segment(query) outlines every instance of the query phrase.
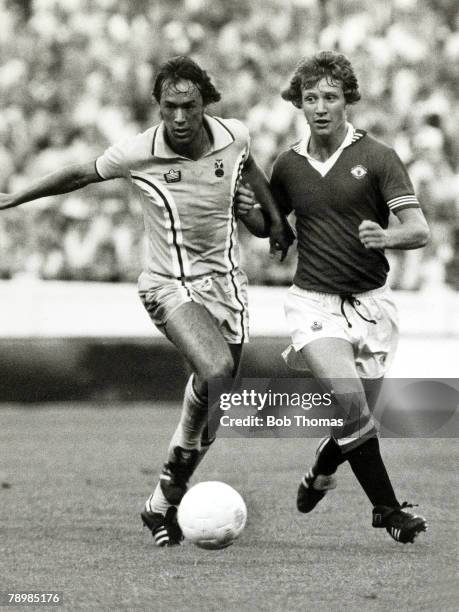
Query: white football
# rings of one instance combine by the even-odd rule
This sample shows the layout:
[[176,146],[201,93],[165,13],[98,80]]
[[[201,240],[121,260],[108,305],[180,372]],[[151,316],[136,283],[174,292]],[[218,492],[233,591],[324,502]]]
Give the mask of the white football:
[[221,549],[231,545],[244,529],[247,517],[247,510],[244,500],[238,492],[226,483],[215,481],[208,481],[199,483],[190,488],[183,498],[178,509],[178,521],[186,539],[204,549]]

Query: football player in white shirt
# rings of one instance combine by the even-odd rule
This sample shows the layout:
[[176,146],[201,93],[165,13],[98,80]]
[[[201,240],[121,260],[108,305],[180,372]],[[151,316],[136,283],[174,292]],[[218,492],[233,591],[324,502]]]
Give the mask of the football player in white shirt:
[[246,279],[238,264],[237,230],[233,199],[241,176],[251,184],[269,222],[271,247],[285,254],[292,240],[291,234],[271,195],[267,180],[250,155],[248,130],[238,121],[216,118],[206,113],[207,106],[221,98],[206,72],[188,57],[177,57],[163,64],[156,77],[153,94],[160,107],[161,123],[134,137],[111,147],[94,161],[66,167],[53,173],[12,195],[0,194],[0,209],[7,209],[42,197],[70,192],[92,183],[122,177],[132,182],[141,196],[148,244],[147,262],[139,280],[140,296],[153,322],[179,350],[191,367],[192,373],[186,386],[181,418],[170,444],[166,461],[156,488],[147,500],[142,516],[143,523],[151,530],[156,546],[168,546],[180,543],[182,536],[176,520],[176,509],[186,491],[189,478],[212,442],[206,426],[208,417],[207,394],[208,381],[213,378],[231,378],[236,374],[248,329]]

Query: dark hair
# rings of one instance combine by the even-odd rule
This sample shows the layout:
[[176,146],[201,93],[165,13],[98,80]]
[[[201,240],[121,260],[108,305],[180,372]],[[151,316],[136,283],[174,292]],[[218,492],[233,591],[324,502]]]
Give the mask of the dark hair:
[[176,83],[182,79],[188,80],[194,83],[198,88],[201,94],[204,105],[219,101],[221,97],[220,93],[216,89],[207,73],[195,62],[191,58],[184,56],[178,56],[169,60],[161,65],[155,79],[153,90],[153,94],[157,102],[160,103],[163,85],[166,80]]
[[360,94],[358,86],[358,82],[352,66],[350,62],[344,55],[330,51],[322,51],[315,55],[301,60],[297,66],[291,80],[288,88],[281,92],[282,98],[293,103],[298,108],[302,108],[302,89],[313,86],[324,77],[332,82],[341,82],[346,103],[353,103],[360,100]]

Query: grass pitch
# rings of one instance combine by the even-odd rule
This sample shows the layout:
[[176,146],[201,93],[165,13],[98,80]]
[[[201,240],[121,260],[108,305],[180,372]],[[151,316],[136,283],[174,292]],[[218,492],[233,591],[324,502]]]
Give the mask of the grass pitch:
[[219,439],[198,471],[196,480],[220,479],[234,486],[246,499],[249,522],[239,541],[223,551],[205,551],[188,544],[174,549],[155,549],[149,532],[141,527],[139,512],[154,483],[179,414],[177,406],[136,404],[117,407],[73,405],[0,409],[0,441],[2,452],[0,471],[0,590],[40,591],[55,590],[64,592],[64,610],[243,611],[457,610],[455,571],[457,545],[454,476],[458,453],[454,440],[382,440],[383,452],[400,499],[420,503],[419,511],[429,519],[429,532],[421,534],[414,545],[397,545],[384,530],[371,529],[371,508],[346,464],[340,468],[338,490],[331,492],[311,515],[303,516],[295,511],[296,488],[302,473],[311,460],[317,440],[284,439],[242,440]]

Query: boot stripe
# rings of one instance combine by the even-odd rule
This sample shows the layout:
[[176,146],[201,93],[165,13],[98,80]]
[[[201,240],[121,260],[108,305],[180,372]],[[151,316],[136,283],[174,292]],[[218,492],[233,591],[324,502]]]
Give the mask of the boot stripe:
[[169,538],[168,533],[165,527],[161,527],[155,534],[154,536],[155,542],[158,546],[162,546],[169,542]]
[[164,536],[162,535],[167,535],[167,530],[165,526],[160,526],[155,533],[155,537]]

